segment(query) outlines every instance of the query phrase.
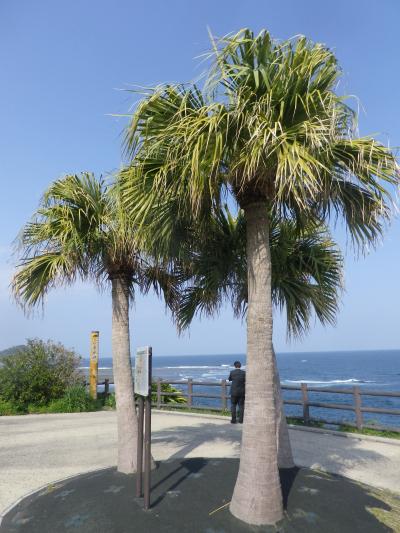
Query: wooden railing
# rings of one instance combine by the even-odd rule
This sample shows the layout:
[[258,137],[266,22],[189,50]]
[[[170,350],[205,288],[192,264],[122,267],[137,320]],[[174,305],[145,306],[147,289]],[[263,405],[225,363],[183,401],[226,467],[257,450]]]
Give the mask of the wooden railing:
[[[316,422],[327,424],[344,424],[361,429],[366,428],[396,431],[400,432],[400,409],[389,409],[367,405],[362,402],[362,397],[400,398],[400,392],[388,392],[364,389],[357,386],[344,388],[309,387],[306,382],[298,386],[281,385],[283,391],[301,392],[299,399],[284,399],[284,404],[300,406],[302,410],[302,417],[292,417],[302,420],[305,425],[311,425]],[[156,400],[153,405],[158,408],[166,407],[198,409],[202,410],[206,409],[218,412],[224,411],[228,408],[229,392],[230,383],[225,380],[215,381],[196,381],[190,378],[183,380],[172,381],[159,378],[156,381]],[[355,423],[344,421],[315,418],[310,415],[310,408],[317,408],[352,411],[355,416]],[[352,397],[352,403],[338,403],[311,401],[308,393],[317,393],[347,395]],[[399,417],[395,426],[373,425],[364,420],[364,413],[372,413],[386,415],[393,415]],[[218,406],[195,405],[193,401],[196,398],[203,398],[219,400]],[[162,392],[162,383],[177,386],[185,387],[187,391],[171,392]],[[185,404],[174,404],[163,402],[164,397],[182,396],[187,400]],[[221,388],[216,394],[202,393],[193,388],[197,387],[217,387]],[[103,385],[105,394],[109,394],[109,386],[114,383],[108,379],[97,384]]]
[[[366,396],[400,398],[400,392],[389,392],[363,389],[358,386],[354,386],[350,388],[341,388],[309,387],[307,383],[303,383],[299,386],[301,387],[282,385],[282,390],[295,391],[301,391],[301,400],[285,399],[284,403],[288,405],[298,405],[302,407],[303,414],[302,419],[306,425],[314,422],[318,422],[330,424],[340,424],[344,421],[334,421],[321,418],[312,418],[310,415],[310,407],[314,407],[326,409],[345,410],[354,412],[355,416],[355,423],[345,421],[346,425],[353,426],[360,430],[366,428],[372,429],[391,430],[400,432],[400,418],[397,422],[397,426],[391,427],[376,424],[370,425],[364,422],[364,413],[372,413],[400,416],[400,409],[389,409],[365,405],[362,402],[362,397]],[[351,395],[353,402],[348,404],[340,403],[310,401],[309,396],[310,392],[329,394]]]

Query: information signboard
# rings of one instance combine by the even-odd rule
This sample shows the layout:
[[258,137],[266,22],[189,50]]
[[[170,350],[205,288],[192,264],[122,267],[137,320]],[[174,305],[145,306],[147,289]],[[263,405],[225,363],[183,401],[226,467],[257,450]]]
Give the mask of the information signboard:
[[151,352],[151,347],[147,346],[146,347],[138,348],[137,351],[135,361],[134,386],[135,395],[136,394],[147,397],[149,393],[149,360]]

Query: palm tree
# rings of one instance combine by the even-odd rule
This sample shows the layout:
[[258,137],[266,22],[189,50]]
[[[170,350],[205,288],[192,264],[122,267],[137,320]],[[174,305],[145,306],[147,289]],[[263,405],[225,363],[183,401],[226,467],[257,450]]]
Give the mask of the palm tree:
[[[292,221],[278,222],[272,219],[270,236],[272,273],[272,298],[275,308],[286,313],[288,337],[301,337],[310,328],[312,316],[316,316],[322,324],[334,324],[338,308],[339,294],[342,284],[342,257],[325,227],[309,223],[306,227],[299,230]],[[182,239],[180,261],[187,265],[186,286],[183,290],[177,316],[178,326],[183,329],[188,327],[196,314],[210,316],[215,315],[226,300],[231,302],[235,316],[239,318],[245,316],[247,303],[247,271],[245,247],[246,230],[243,212],[239,211],[238,216],[234,218],[227,208],[212,219],[204,235],[200,235],[195,230]],[[275,401],[277,413],[276,435],[278,454],[278,464],[280,468],[292,468],[294,464],[282,399],[279,374],[274,353]]]
[[[239,471],[230,508],[235,517],[254,525],[274,524],[282,518],[283,510],[275,440],[274,363],[272,340],[272,284],[270,231],[272,218],[293,220],[300,225],[305,219],[327,221],[341,216],[355,244],[377,240],[390,211],[390,187],[399,183],[396,161],[389,149],[370,137],[356,138],[356,114],[335,91],[340,72],[334,53],[322,45],[313,43],[303,37],[281,42],[274,41],[266,30],[256,36],[248,29],[214,42],[209,73],[203,88],[194,85],[160,86],[150,91],[136,109],[126,133],[126,151],[135,162],[132,166],[132,188],[124,191],[124,202],[138,221],[155,206],[179,197],[180,210],[190,212],[199,222],[228,195],[243,211],[246,223],[247,293],[247,392]],[[135,197],[138,187],[145,193],[137,205]],[[138,172],[143,177],[138,185]]]
[[111,284],[112,302],[112,339],[113,371],[116,394],[118,438],[118,471],[131,474],[136,471],[137,418],[135,409],[130,352],[129,307],[136,290],[146,294],[152,286],[158,293],[162,291],[169,306],[177,295],[172,275],[150,256],[139,249],[135,242],[135,229],[122,207],[118,187],[108,187],[103,179],[96,179],[92,174],[84,173],[80,175],[69,175],[53,183],[44,195],[39,208],[32,219],[23,229],[20,241],[23,252],[21,263],[13,279],[13,289],[18,301],[31,308],[41,302],[49,290],[62,285],[72,285],[77,279],[93,281],[101,289]]

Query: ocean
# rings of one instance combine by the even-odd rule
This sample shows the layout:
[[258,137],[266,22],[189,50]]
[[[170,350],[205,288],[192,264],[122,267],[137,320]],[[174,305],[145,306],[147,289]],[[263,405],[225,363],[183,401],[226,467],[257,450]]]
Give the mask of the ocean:
[[[306,383],[311,386],[327,389],[331,387],[350,389],[357,385],[363,391],[370,391],[400,392],[400,350],[375,350],[369,351],[305,352],[276,354],[282,385],[297,386],[301,383]],[[213,355],[170,356],[153,356],[153,377],[173,381],[184,380],[190,378],[198,382],[219,381],[227,378],[235,360],[240,360],[245,370],[246,358],[244,354],[217,354]],[[318,418],[323,418],[330,421],[339,420],[354,422],[354,414],[350,411],[310,407],[310,416]],[[327,390],[323,392],[309,392],[309,401],[346,404],[353,402],[353,396],[333,394]],[[400,398],[369,396],[362,396],[362,405],[393,409],[400,409]],[[376,423],[388,426],[400,427],[400,416],[364,413],[365,423]],[[112,378],[112,358],[99,358],[99,381],[107,377]],[[199,406],[217,406],[221,403],[218,399],[194,398],[193,403]],[[285,405],[287,416],[302,416],[302,406]],[[220,392],[219,387],[194,386],[194,392],[216,394]],[[284,391],[284,398],[289,399],[300,399],[301,392],[295,391]],[[82,368],[87,370],[88,360],[83,360]],[[176,387],[186,391],[185,385]]]

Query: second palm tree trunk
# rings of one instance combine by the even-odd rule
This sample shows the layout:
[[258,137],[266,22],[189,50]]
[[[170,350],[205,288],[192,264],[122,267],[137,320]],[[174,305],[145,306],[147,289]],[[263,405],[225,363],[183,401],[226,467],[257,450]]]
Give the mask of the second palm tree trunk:
[[230,507],[232,514],[251,525],[276,524],[283,516],[282,496],[278,468],[276,432],[276,416],[274,383],[275,379],[272,339],[271,259],[269,241],[269,221],[265,203],[257,203],[245,207],[247,234],[248,286],[246,389],[246,405],[243,428],[239,471]]
[[115,387],[117,420],[118,444],[118,461],[117,465],[118,471],[127,474],[137,472],[137,443],[138,425],[134,397],[132,371],[130,352],[129,317],[129,283],[124,275],[112,277],[112,341],[113,371]]
[[276,435],[278,455],[278,464],[279,468],[292,468],[295,466],[289,435],[284,408],[279,374],[275,351],[273,347],[274,367],[274,389],[276,412],[277,419],[276,426]]

